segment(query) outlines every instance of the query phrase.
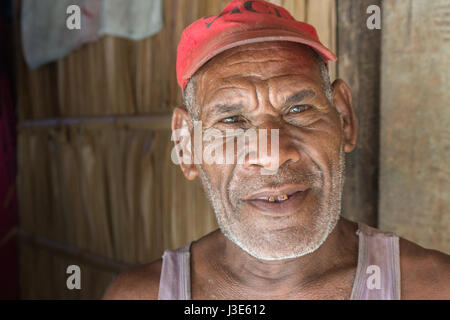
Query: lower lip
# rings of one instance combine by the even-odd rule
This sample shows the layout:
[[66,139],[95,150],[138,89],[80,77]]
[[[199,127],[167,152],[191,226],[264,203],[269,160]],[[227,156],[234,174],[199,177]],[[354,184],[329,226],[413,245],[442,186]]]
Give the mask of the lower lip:
[[293,194],[286,200],[282,202],[271,202],[264,200],[248,200],[245,201],[255,208],[267,215],[274,216],[285,216],[294,214],[305,198],[309,192],[309,189],[304,191],[300,191]]

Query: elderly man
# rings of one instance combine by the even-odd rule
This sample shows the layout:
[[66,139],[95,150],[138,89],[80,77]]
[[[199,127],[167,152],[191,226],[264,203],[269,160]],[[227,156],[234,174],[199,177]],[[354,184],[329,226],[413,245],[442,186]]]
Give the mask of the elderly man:
[[[200,19],[185,30],[178,48],[177,77],[185,98],[186,107],[174,109],[172,127],[174,132],[183,131],[193,133],[195,126],[201,126],[201,131],[239,132],[224,140],[231,141],[251,129],[265,131],[270,138],[270,153],[257,152],[250,157],[251,148],[232,148],[235,161],[223,163],[195,161],[195,150],[204,150],[214,142],[193,139],[192,150],[184,139],[177,139],[177,154],[183,174],[190,180],[199,177],[214,209],[220,229],[174,251],[166,251],[162,258],[148,265],[137,267],[121,275],[108,289],[104,298],[109,299],[430,299],[450,299],[450,260],[448,255],[424,248],[391,234],[340,218],[341,199],[344,177],[345,153],[351,152],[356,142],[356,124],[350,89],[341,79],[330,84],[327,68],[327,60],[336,60],[335,56],[321,44],[313,27],[297,21],[283,8],[263,1],[234,0],[217,16]],[[218,139],[214,143],[215,151],[225,147],[225,141]]]

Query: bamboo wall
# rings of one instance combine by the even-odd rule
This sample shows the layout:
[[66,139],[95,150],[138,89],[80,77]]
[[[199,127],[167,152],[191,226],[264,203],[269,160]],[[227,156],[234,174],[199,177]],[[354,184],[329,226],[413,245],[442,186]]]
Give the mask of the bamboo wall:
[[[175,67],[177,43],[184,28],[198,18],[219,13],[227,1],[213,0],[164,0],[164,27],[161,33],[138,42],[107,36],[94,43],[85,45],[65,58],[35,70],[29,70],[24,62],[19,40],[16,47],[18,54],[17,68],[18,114],[20,120],[18,132],[19,198],[21,229],[21,297],[26,298],[99,298],[106,286],[118,272],[128,265],[149,262],[159,257],[165,249],[176,248],[217,228],[214,215],[198,182],[188,182],[170,159],[170,115],[172,108],[182,102],[176,79]],[[323,43],[336,53],[336,25],[334,0],[281,0],[273,2],[286,7],[296,18],[314,24]],[[79,264],[82,272],[82,290],[67,291],[65,269],[71,264]],[[17,31],[20,1],[16,1],[15,13]],[[331,76],[335,75],[335,64],[330,64]]]

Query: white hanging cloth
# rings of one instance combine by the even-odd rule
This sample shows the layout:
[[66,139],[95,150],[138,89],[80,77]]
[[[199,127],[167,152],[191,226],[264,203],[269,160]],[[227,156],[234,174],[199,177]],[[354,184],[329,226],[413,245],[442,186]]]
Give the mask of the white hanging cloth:
[[[160,31],[163,25],[162,0],[22,0],[21,22],[22,44],[25,59],[30,68],[36,68],[46,63],[62,58],[84,43],[95,41],[102,36],[107,34],[137,40],[150,36]],[[67,13],[67,8],[72,5],[80,7],[80,29],[69,29],[66,22],[74,12]]]

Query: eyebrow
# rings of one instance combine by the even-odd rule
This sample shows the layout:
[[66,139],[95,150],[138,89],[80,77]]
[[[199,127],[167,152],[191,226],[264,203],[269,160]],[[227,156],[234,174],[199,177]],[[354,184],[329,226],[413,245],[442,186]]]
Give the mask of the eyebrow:
[[226,115],[240,111],[245,107],[241,104],[230,104],[232,105],[224,104],[216,104],[218,105],[213,105],[206,113],[207,117],[214,116]]
[[295,103],[299,103],[305,99],[306,98],[315,96],[315,92],[313,90],[309,89],[304,89],[286,98],[284,104],[286,105],[290,105]]
[[[210,107],[206,113],[207,117],[213,116],[217,116],[226,115],[238,112],[246,108],[241,104],[217,104]],[[306,98],[315,96],[315,92],[310,89],[304,89],[286,98],[284,104],[288,105],[296,103],[300,103],[302,101]]]

